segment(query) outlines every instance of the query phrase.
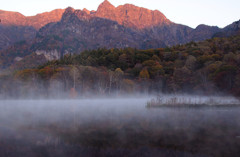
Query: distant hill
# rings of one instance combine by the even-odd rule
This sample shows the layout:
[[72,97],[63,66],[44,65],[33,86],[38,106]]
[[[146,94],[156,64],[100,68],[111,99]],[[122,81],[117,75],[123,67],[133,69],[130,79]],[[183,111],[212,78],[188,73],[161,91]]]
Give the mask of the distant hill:
[[227,37],[235,35],[240,35],[240,20],[238,21],[236,21],[222,29],[221,31],[213,35],[215,36],[212,37]]

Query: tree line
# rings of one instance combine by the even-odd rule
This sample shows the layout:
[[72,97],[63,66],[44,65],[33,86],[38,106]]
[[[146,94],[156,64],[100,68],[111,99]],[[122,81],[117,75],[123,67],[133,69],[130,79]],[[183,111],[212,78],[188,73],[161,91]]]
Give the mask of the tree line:
[[193,42],[183,45],[178,45],[171,47],[145,50],[141,50],[132,48],[116,49],[107,49],[103,48],[95,50],[84,51],[79,54],[69,54],[58,60],[49,62],[37,68],[20,70],[10,74],[0,76],[1,96],[8,95],[15,96],[28,95],[35,94],[33,95],[57,96],[72,94],[83,95],[93,94],[102,95],[138,93],[184,93],[207,94],[216,94],[225,93],[232,94],[240,96],[240,36],[233,36],[228,38],[215,38],[200,42]]

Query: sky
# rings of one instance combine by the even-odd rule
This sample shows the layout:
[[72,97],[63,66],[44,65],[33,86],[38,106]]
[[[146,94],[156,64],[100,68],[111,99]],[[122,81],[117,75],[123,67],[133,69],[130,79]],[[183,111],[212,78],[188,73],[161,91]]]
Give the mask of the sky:
[[[108,0],[115,6],[122,5],[128,3],[153,10],[158,10],[162,12],[167,18],[176,23],[187,25],[193,28],[200,24],[205,24],[213,26],[225,27],[225,26],[234,22],[240,19],[240,0]],[[16,11],[21,13],[26,16],[31,16],[40,13],[60,8],[65,8],[70,6],[76,9],[81,9],[86,8],[89,10],[96,10],[99,4],[103,2],[103,0],[1,0],[0,10],[12,11]]]

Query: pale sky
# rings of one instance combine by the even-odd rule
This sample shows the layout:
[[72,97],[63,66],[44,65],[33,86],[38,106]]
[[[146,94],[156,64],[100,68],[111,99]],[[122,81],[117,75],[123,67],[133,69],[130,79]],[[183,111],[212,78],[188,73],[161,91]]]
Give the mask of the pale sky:
[[[153,10],[158,10],[162,12],[167,18],[176,23],[187,25],[194,28],[200,24],[207,24],[207,25],[223,27],[231,23],[240,19],[240,0],[108,0],[115,6],[121,5],[127,3]],[[103,2],[103,0],[0,0],[0,10],[15,11],[22,13],[24,15],[29,16],[44,12],[53,10],[59,8],[65,8],[70,6],[76,9],[81,9],[86,8],[89,10],[96,10],[99,4]]]

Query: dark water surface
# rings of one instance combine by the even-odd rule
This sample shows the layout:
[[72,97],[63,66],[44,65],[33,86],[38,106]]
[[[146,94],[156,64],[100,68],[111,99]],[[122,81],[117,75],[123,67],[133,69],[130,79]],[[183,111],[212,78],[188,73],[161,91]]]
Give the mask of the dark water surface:
[[64,157],[87,156],[120,157],[126,156],[133,157],[146,157],[150,156],[175,157],[240,157],[240,107],[234,107],[229,108],[225,107],[213,108],[209,107],[199,108],[159,108],[149,109],[145,107],[146,103],[149,99],[145,98],[127,98],[125,99],[59,100],[18,100],[0,101],[0,156],[3,157],[53,157],[57,156]]

